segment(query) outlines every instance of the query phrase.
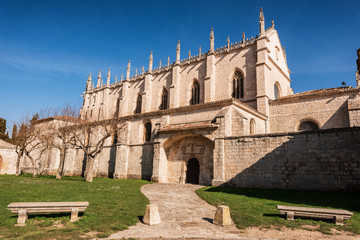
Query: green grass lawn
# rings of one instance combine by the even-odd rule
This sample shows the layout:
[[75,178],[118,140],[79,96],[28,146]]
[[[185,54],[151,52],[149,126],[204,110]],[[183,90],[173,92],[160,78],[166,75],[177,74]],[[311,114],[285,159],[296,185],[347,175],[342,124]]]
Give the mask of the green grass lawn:
[[[29,175],[16,176],[8,175],[0,175],[0,238],[43,239],[77,239],[81,237],[89,238],[91,237],[105,237],[114,232],[125,229],[129,226],[136,224],[139,219],[138,217],[144,214],[146,204],[148,204],[148,200],[140,191],[140,187],[149,182],[141,180],[119,180],[104,178],[94,178],[94,182],[90,183],[86,182],[80,177],[65,177],[61,180],[56,180],[54,176],[40,176],[34,179]],[[25,227],[15,227],[17,216],[6,209],[8,204],[14,202],[32,202],[36,201],[88,201],[89,205],[82,217],[78,222],[70,223],[70,213],[46,215],[30,214]]]
[[[273,227],[277,228],[283,226],[294,228],[307,227],[303,225],[308,225],[319,226],[314,230],[318,230],[326,234],[330,234],[330,229],[335,228],[339,230],[346,230],[360,235],[360,193],[330,192],[313,192],[299,191],[277,190],[253,189],[214,187],[206,187],[197,190],[197,194],[204,200],[213,205],[227,205],[230,209],[231,216],[238,228],[242,229],[247,227],[254,226],[266,228]],[[351,211],[355,215],[349,220],[347,220],[345,226],[338,226],[329,221],[323,221],[301,218],[295,218],[295,221],[288,221],[281,216],[277,210],[276,205],[286,205],[312,207],[329,208],[342,209]]]

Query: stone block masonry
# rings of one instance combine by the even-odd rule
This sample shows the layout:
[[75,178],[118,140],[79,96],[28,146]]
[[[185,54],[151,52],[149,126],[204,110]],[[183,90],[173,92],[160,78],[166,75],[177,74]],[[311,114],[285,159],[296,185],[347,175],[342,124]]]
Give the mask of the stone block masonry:
[[340,190],[351,191],[360,191],[360,127],[353,128],[331,129],[292,133],[259,135],[242,137],[229,137],[224,139],[225,163],[224,173],[225,177],[225,185],[240,187],[307,190],[326,191],[336,191]]

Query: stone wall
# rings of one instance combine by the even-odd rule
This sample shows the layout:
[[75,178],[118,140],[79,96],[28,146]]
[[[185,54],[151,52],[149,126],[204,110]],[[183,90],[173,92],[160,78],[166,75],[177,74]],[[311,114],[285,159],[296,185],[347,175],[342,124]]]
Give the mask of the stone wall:
[[224,138],[225,165],[224,169],[225,179],[224,185],[228,185],[242,187],[311,190],[329,191],[336,190],[347,190],[356,191],[360,190],[360,127],[352,128],[317,130],[305,132],[278,134],[259,135],[255,136]]

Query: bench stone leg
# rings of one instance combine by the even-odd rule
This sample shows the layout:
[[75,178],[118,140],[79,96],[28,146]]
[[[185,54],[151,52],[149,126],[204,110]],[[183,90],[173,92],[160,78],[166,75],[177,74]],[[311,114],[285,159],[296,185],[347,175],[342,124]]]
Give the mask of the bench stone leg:
[[286,212],[286,219],[292,221],[294,220],[294,212]]
[[74,222],[78,220],[79,220],[78,213],[79,213],[79,209],[77,208],[72,208],[71,214],[71,218],[70,222]]
[[19,210],[18,215],[17,224],[14,226],[25,226],[25,223],[28,218],[27,211],[25,210]]
[[336,225],[344,225],[344,220],[343,216],[335,216],[334,215],[333,220]]

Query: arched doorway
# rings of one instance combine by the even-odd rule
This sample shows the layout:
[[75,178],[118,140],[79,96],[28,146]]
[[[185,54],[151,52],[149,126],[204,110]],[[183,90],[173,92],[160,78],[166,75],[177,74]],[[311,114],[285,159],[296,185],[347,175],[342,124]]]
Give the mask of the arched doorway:
[[195,158],[191,158],[187,163],[186,181],[186,183],[199,184],[199,176],[200,170],[199,161]]

